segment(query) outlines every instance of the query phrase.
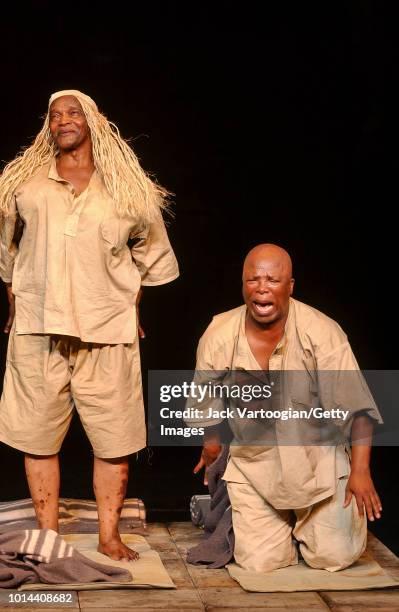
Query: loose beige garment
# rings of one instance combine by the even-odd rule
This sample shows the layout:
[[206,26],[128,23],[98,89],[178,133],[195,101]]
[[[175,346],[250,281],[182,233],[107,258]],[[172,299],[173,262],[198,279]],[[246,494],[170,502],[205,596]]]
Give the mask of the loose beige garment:
[[15,323],[10,332],[3,389],[0,401],[0,440],[16,449],[36,455],[52,455],[58,453],[69,428],[75,407],[92,446],[95,457],[104,458],[127,456],[144,448],[146,444],[146,431],[141,379],[139,342],[124,344],[106,344],[86,343],[77,338],[39,334],[15,334]]
[[[136,339],[136,325],[135,304],[140,285],[162,285],[178,277],[178,266],[160,213],[157,221],[143,228],[131,217],[120,218],[115,214],[113,202],[98,173],[94,171],[87,189],[76,198],[72,184],[60,177],[54,159],[16,191],[13,209],[4,222],[0,238],[0,275],[4,282],[11,282],[16,299],[16,334],[58,334],[79,337],[82,341],[108,344],[131,343]],[[24,230],[18,247],[13,241],[16,224],[19,217],[24,224]],[[131,249],[127,246],[128,238],[136,239]]]
[[237,564],[248,571],[267,572],[298,563],[298,553],[293,537],[296,539],[303,558],[309,567],[335,572],[351,565],[358,559],[367,546],[367,522],[365,514],[360,517],[354,495],[348,507],[343,507],[348,476],[339,478],[335,494],[307,508],[291,510],[278,510],[270,505],[250,484],[231,482],[227,483],[229,497],[231,502],[233,529],[235,537],[234,557]]
[[[269,446],[237,445],[233,443],[230,448],[230,459],[224,477],[229,482],[251,484],[256,491],[276,509],[305,508],[335,494],[338,479],[348,474],[350,469],[348,456],[344,445],[330,446],[303,445],[299,446],[281,444]],[[325,408],[346,402],[344,406],[351,413],[345,423],[345,433],[349,433],[353,415],[360,409],[366,410],[370,417],[382,423],[380,414],[360,372],[346,335],[337,323],[316,309],[291,298],[284,337],[270,358],[269,369],[310,373],[302,380],[310,380],[308,385],[295,385],[293,391],[297,396],[288,398],[293,407],[299,406],[304,407],[312,405],[312,372],[321,371],[338,372],[354,371],[348,398],[323,397],[322,389],[320,395]],[[253,371],[261,369],[251,351],[245,333],[246,305],[234,309],[215,316],[199,342],[196,368],[197,372],[215,371],[238,370]],[[208,426],[220,423],[221,419],[204,418],[186,420],[191,426]],[[230,419],[230,425],[238,438],[240,426],[247,425],[241,419]],[[286,421],[275,425],[277,429],[286,426]],[[340,384],[335,386],[339,394]]]

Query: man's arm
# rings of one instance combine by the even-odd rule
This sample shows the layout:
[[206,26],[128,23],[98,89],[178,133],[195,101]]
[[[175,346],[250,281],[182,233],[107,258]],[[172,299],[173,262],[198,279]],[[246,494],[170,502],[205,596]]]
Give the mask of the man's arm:
[[203,447],[199,461],[193,471],[196,475],[202,468],[205,468],[204,479],[204,484],[208,486],[208,467],[216,460],[220,453],[222,448],[220,437],[217,426],[204,427],[204,434]]
[[4,328],[4,333],[9,333],[15,316],[15,298],[12,292],[12,278],[15,258],[18,252],[16,233],[21,234],[22,224],[16,210],[15,199],[9,216],[0,219],[0,276],[6,286],[7,294],[9,305],[9,312],[7,321]]
[[363,414],[354,417],[351,433],[352,451],[351,470],[346,489],[344,507],[348,507],[354,494],[358,509],[359,515],[363,516],[365,507],[368,519],[371,521],[381,517],[382,505],[373,483],[370,471],[370,462],[373,427],[372,420],[367,416]]
[[345,420],[337,419],[335,423],[346,437],[351,439],[352,449],[351,470],[346,489],[344,507],[348,506],[354,494],[357,503],[359,514],[364,515],[364,506],[370,522],[381,516],[382,506],[371,477],[370,463],[373,429],[374,424],[383,422],[379,411],[357,362],[346,336],[342,330],[335,328],[335,332],[326,338],[325,344],[321,346],[317,359],[319,383],[319,394],[323,407],[330,409],[338,405],[344,407],[348,414]]
[[141,287],[137,295],[136,302],[136,317],[137,323],[138,335],[140,339],[144,339],[145,337],[145,332],[141,325],[140,320],[139,306],[143,295],[143,290]]
[[[222,448],[218,426],[222,420],[206,418],[203,412],[214,403],[214,399],[212,402],[200,405],[194,403],[191,407],[201,409],[203,418],[196,422],[191,423],[186,420],[187,424],[201,425],[204,429],[203,446],[199,461],[193,471],[196,475],[201,469],[205,468],[204,475],[204,484],[208,486],[208,468],[217,458],[220,453]],[[214,351],[212,347],[212,343],[208,341],[207,334],[208,329],[201,338],[197,348],[195,378],[196,382],[202,384],[207,385],[213,378],[214,373],[217,379],[217,373],[214,367]]]
[[177,261],[169,241],[165,225],[160,211],[157,219],[137,234],[130,236],[134,243],[131,249],[132,257],[136,265],[141,277],[143,286],[155,286],[171,282],[179,276],[179,271]]
[[178,277],[179,273],[177,261],[169,241],[161,213],[159,213],[158,219],[137,233],[131,236],[134,245],[130,247],[132,258],[141,276],[141,288],[136,300],[136,311],[138,326],[138,334],[140,339],[145,338],[145,333],[140,323],[139,312],[139,306],[143,291],[142,286],[155,286],[168,283]]
[[15,297],[13,293],[12,292],[12,286],[10,282],[6,282],[8,283],[5,283],[6,287],[8,300],[9,304],[9,312],[7,321],[4,328],[4,332],[8,334],[10,331],[14,320],[15,314]]

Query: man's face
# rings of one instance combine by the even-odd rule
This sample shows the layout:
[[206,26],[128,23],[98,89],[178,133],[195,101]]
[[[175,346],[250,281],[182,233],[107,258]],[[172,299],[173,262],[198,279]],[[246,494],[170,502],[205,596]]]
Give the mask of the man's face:
[[62,96],[54,101],[51,105],[49,111],[49,122],[51,134],[59,149],[65,151],[77,149],[83,143],[90,138],[90,131],[82,108],[78,100],[73,96]]
[[268,325],[280,320],[287,315],[289,307],[289,298],[292,294],[293,290],[294,281],[291,277],[291,269],[285,262],[277,257],[260,254],[245,262],[243,273],[243,295],[249,316],[259,323]]

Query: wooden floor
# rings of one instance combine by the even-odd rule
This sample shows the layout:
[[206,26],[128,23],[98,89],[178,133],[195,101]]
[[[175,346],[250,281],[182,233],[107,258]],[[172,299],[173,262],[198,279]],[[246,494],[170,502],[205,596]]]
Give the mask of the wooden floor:
[[[225,569],[215,570],[192,566],[185,562],[186,550],[198,543],[203,533],[189,522],[167,524],[155,523],[149,524],[149,544],[159,552],[165,566],[177,587],[176,590],[153,589],[78,591],[74,608],[94,612],[103,612],[107,609],[117,612],[124,612],[128,610],[143,610],[147,612],[164,609],[170,612],[184,612],[190,610],[205,610],[210,612],[248,610],[265,611],[269,612],[285,610],[296,612],[309,612],[332,610],[336,612],[376,612],[399,611],[399,589],[363,591],[273,593],[246,593],[236,582],[231,579]],[[399,559],[370,533],[369,540],[369,547],[374,557],[391,575],[399,580]],[[43,610],[56,609],[60,612],[71,608],[35,606],[33,609],[26,604],[18,606],[19,610]],[[1,604],[0,609],[12,610],[17,608]]]

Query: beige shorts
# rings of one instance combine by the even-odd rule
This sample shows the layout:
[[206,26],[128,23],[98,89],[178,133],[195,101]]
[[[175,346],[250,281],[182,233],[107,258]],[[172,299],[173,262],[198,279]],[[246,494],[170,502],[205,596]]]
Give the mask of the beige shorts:
[[13,325],[9,340],[3,392],[0,402],[0,440],[15,448],[28,453],[40,455],[51,455],[59,451],[70,424],[75,406],[96,456],[102,458],[114,458],[131,454],[146,446],[146,434],[138,341],[131,344],[117,344],[113,345],[86,343],[77,338],[37,334],[17,335]]

